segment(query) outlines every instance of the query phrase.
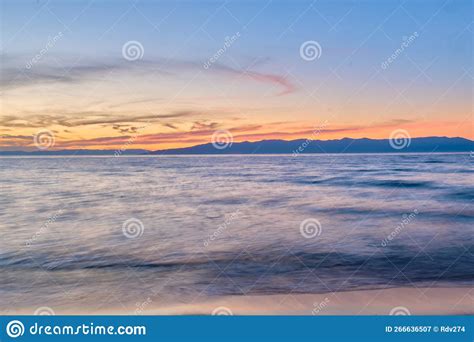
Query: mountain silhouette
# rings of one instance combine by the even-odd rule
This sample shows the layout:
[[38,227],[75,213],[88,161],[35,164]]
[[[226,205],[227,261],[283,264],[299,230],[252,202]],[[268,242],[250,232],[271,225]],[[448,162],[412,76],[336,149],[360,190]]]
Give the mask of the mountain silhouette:
[[[451,138],[447,137],[422,137],[395,141],[388,139],[373,139],[363,138],[359,139],[345,138],[337,140],[319,140],[301,139],[288,141],[284,140],[265,140],[254,142],[235,142],[231,144],[216,147],[211,143],[202,144],[190,147],[153,151],[141,149],[133,149],[120,151],[119,155],[162,155],[227,154],[293,154],[291,155],[322,153],[425,153],[448,152],[469,152],[474,150],[474,141],[458,137]],[[117,155],[116,150],[95,150],[79,149],[81,150],[33,151],[0,151],[0,155],[6,156],[13,155]]]
[[359,139],[345,138],[338,140],[317,140],[301,139],[288,141],[282,140],[265,140],[257,142],[248,142],[232,143],[225,147],[216,148],[212,143],[204,144],[191,147],[165,150],[152,152],[155,154],[162,154],[166,155],[175,154],[291,154],[296,155],[300,154],[323,153],[391,153],[420,152],[465,152],[472,151],[474,147],[474,142],[464,138],[432,137],[426,137],[424,138],[413,138],[409,140],[391,141],[388,139],[373,139],[363,138]]

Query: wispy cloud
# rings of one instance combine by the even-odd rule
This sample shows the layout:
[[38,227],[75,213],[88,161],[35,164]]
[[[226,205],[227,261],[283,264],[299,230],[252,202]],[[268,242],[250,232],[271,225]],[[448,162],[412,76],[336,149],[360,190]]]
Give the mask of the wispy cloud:
[[296,90],[296,86],[291,83],[286,77],[281,75],[268,73],[263,73],[246,69],[237,69],[233,68],[220,64],[216,63],[211,70],[225,74],[242,77],[263,83],[266,83],[280,88],[280,92],[277,93],[279,96],[292,93]]
[[170,113],[158,114],[148,114],[140,115],[124,113],[106,113],[98,111],[90,111],[76,112],[70,111],[63,114],[37,114],[25,113],[22,115],[5,115],[0,117],[0,126],[6,127],[23,128],[33,128],[50,127],[56,125],[67,127],[75,127],[93,125],[108,125],[131,124],[154,122],[160,122],[166,119],[170,119],[188,117],[199,114],[199,112],[188,110],[183,110]]
[[193,130],[212,129],[216,129],[219,125],[219,123],[215,122],[211,122],[195,121],[192,126],[191,128],[192,132]]
[[0,55],[2,62],[0,69],[2,80],[0,88],[5,90],[34,85],[61,83],[78,83],[88,81],[94,76],[99,76],[117,72],[124,73],[147,74],[151,73],[170,77],[177,76],[187,71],[200,71],[211,76],[232,77],[238,76],[253,81],[279,87],[280,91],[275,95],[284,95],[295,91],[296,87],[284,76],[271,73],[263,73],[255,70],[234,68],[216,62],[211,69],[203,70],[201,61],[189,61],[174,59],[155,58],[148,60],[142,60],[131,63],[124,60],[93,61],[87,61],[77,65],[71,62],[59,65],[55,62],[46,59],[29,69],[17,62],[23,58],[16,59],[11,56]]

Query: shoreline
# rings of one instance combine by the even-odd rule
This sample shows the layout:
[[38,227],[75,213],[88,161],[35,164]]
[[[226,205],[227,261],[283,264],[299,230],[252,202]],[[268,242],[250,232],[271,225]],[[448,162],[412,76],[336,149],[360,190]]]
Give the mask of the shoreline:
[[235,315],[389,315],[393,309],[395,314],[403,314],[405,307],[410,315],[474,315],[474,288],[470,287],[463,288],[398,288],[374,290],[366,290],[319,294],[284,294],[261,296],[230,296],[193,304],[179,305],[161,309],[154,309],[146,310],[144,314],[182,314],[197,315],[202,314],[206,315],[211,314],[214,310],[221,311],[224,315],[226,307]]
[[[134,303],[122,307],[93,309],[89,308],[70,308],[65,309],[55,308],[55,315],[222,315],[388,315],[392,314],[405,315],[474,315],[474,287],[460,287],[458,288],[397,288],[374,290],[365,290],[316,294],[287,294],[210,297],[190,303],[161,303],[151,298],[142,303]],[[20,308],[15,312],[7,313],[1,315],[31,315],[36,308]]]

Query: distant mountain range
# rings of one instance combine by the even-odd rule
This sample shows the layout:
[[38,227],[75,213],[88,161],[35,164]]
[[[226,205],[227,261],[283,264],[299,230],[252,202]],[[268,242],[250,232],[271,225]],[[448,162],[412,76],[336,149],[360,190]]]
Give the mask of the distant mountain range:
[[235,142],[224,148],[218,149],[210,143],[183,148],[153,151],[138,149],[130,149],[119,153],[115,150],[83,150],[37,151],[0,151],[0,156],[37,155],[112,155],[116,154],[125,155],[185,155],[208,154],[214,155],[219,154],[293,154],[291,155],[318,153],[409,153],[432,152],[468,152],[474,150],[474,141],[465,138],[431,137],[425,137],[408,140],[392,141],[388,139],[373,139],[363,138],[359,139],[345,138],[338,140],[319,140],[301,139],[288,141],[282,140],[266,140],[255,142]]

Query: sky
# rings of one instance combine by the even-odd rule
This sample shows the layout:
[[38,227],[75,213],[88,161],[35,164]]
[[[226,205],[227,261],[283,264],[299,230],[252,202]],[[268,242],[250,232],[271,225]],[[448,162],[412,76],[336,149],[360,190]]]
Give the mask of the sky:
[[34,150],[37,146],[37,137],[46,132],[54,138],[52,149],[94,149],[141,148],[154,150],[189,146],[210,142],[215,132],[225,132],[235,141],[309,138],[326,140],[346,137],[388,139],[394,131],[403,130],[411,137],[440,136],[473,138],[473,35],[472,0],[354,1],[350,0],[320,1],[281,0],[199,1],[86,1],[6,0],[1,2],[1,56],[0,150]]

